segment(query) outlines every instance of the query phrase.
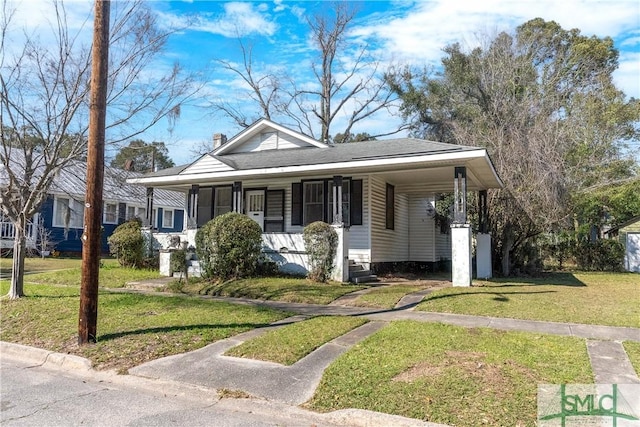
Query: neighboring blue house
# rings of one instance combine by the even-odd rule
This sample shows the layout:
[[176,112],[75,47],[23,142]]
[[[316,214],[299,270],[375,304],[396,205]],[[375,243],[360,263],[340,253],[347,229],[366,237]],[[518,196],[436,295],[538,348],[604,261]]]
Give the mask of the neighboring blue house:
[[[51,243],[51,247],[57,251],[81,253],[82,249],[81,237],[83,232],[83,225],[86,166],[86,162],[75,162],[62,170],[55,179],[39,213],[33,220],[33,224],[41,224],[49,233],[48,239]],[[103,219],[102,252],[109,253],[107,239],[118,225],[134,217],[138,217],[145,221],[146,216],[147,195],[146,188],[141,185],[127,183],[125,179],[136,177],[142,174],[105,167],[103,198]],[[181,232],[184,228],[185,194],[178,192],[158,189],[154,192],[152,222],[154,231],[165,233]],[[13,225],[5,219],[0,218],[0,232],[1,248],[6,249],[13,247]],[[38,238],[37,227],[30,225],[28,232],[28,246],[35,249]]]

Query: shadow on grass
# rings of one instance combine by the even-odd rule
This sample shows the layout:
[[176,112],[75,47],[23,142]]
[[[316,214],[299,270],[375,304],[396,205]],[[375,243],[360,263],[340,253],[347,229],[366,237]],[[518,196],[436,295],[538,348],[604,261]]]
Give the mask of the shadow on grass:
[[102,341],[107,341],[128,336],[132,336],[150,334],[167,333],[212,328],[228,328],[232,329],[235,328],[256,329],[266,327],[271,325],[264,323],[234,323],[230,324],[201,324],[177,326],[172,326],[140,329],[115,333],[101,335],[97,338]]
[[571,273],[555,273],[544,273],[539,277],[513,277],[495,278],[487,280],[488,284],[487,287],[512,286],[532,286],[536,285],[557,286],[586,287],[585,283],[578,279]]
[[526,292],[522,291],[506,292],[466,292],[447,294],[442,294],[434,296],[428,296],[420,302],[425,302],[432,301],[438,299],[454,297],[474,295],[494,295],[493,300],[501,302],[506,302],[511,301],[507,295],[532,295],[548,293],[556,293],[557,291],[550,290],[546,291],[536,291]]

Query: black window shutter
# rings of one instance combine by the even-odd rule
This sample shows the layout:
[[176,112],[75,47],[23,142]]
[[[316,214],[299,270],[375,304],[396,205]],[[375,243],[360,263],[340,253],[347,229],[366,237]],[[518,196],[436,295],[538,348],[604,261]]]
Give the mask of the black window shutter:
[[351,180],[350,219],[350,225],[363,225],[363,180]]
[[302,225],[302,212],[303,214],[302,205],[302,183],[292,183],[291,192],[292,190],[292,196],[291,219],[291,225]]

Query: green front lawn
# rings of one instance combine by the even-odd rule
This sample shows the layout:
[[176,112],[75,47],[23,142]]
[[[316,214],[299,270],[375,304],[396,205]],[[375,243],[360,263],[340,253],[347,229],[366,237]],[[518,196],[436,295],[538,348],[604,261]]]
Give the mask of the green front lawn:
[[635,370],[638,377],[640,377],[640,342],[625,341],[623,344],[626,352],[629,358],[631,363]]
[[465,426],[535,426],[537,414],[537,384],[593,383],[593,376],[584,340],[580,339],[528,333],[510,332],[403,321],[394,322],[349,350],[328,368],[314,397],[307,405],[312,409],[326,411],[349,408],[358,408],[405,416],[438,423]]
[[263,277],[242,279],[221,283],[198,280],[191,281],[187,284],[181,285],[174,284],[168,286],[167,290],[174,291],[178,290],[184,293],[194,295],[209,295],[227,297],[289,302],[298,303],[321,304],[327,304],[339,297],[366,287],[361,285],[342,284],[334,282],[324,283],[313,282],[304,278],[286,277]]
[[292,365],[322,345],[364,324],[366,320],[361,318],[320,316],[311,319],[291,324],[274,330],[232,348],[224,354],[226,355],[273,362],[288,365]]
[[394,308],[403,296],[422,290],[425,286],[407,285],[393,285],[373,288],[365,294],[361,295],[348,304],[353,306],[364,307],[387,308]]
[[[25,258],[25,271],[26,273],[73,268],[80,268],[82,260],[78,258],[60,258],[48,257],[44,258],[38,257]],[[9,273],[12,268],[13,259],[10,257],[8,258],[0,257],[0,270],[4,273]]]
[[[150,360],[198,349],[212,342],[256,328],[287,317],[286,313],[265,309],[183,297],[158,297],[133,294],[115,294],[103,291],[99,295],[97,344],[79,347],[77,343],[78,331],[79,287],[58,287],[26,284],[25,291],[28,297],[14,301],[2,300],[2,317],[0,323],[0,340],[38,347],[58,352],[76,354],[90,359],[97,369],[116,369],[122,371]],[[1,281],[0,292],[8,293],[8,281]]]
[[499,279],[488,281],[474,281],[474,286],[469,288],[451,287],[429,294],[416,309],[423,311],[439,312],[550,321],[617,326],[640,327],[640,276],[632,273],[558,273],[546,275],[539,279]]

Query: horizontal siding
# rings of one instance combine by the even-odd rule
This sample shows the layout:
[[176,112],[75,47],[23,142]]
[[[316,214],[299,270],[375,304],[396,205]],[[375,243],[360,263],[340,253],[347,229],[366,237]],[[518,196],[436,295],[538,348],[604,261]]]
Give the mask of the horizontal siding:
[[190,166],[183,171],[182,174],[201,173],[210,172],[230,171],[234,169],[222,162],[209,155],[203,157],[195,163]]
[[429,209],[433,209],[434,199],[433,195],[416,195],[412,194],[409,198],[409,261],[432,262],[436,261],[435,248],[435,227],[433,215],[431,215]]
[[371,205],[371,254],[372,262],[394,262],[407,261],[409,257],[409,246],[408,242],[409,226],[409,217],[408,213],[409,203],[409,197],[405,194],[395,193],[395,230],[390,230],[386,229],[386,214],[385,210],[386,182],[375,177],[371,177]]
[[446,234],[440,233],[438,229],[435,234],[436,246],[436,261],[443,260],[451,260],[451,237],[450,233]]

